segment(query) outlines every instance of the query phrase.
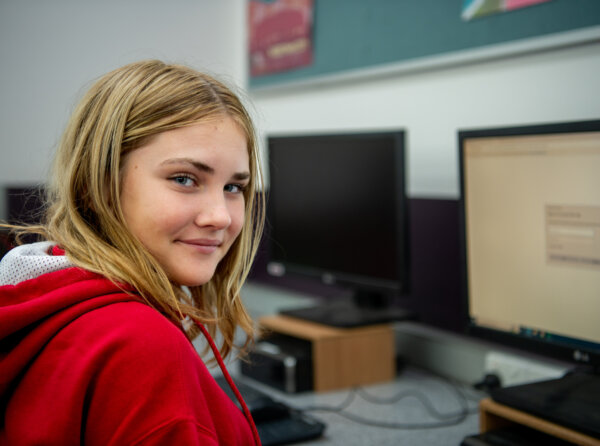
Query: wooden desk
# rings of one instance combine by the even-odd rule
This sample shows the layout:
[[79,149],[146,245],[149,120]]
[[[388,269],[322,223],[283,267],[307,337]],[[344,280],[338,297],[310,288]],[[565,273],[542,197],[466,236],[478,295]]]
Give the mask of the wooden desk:
[[546,433],[561,439],[572,442],[578,445],[587,446],[600,446],[600,439],[595,438],[565,427],[512,408],[498,403],[489,398],[485,398],[480,403],[480,431],[485,432],[513,424],[520,424]]

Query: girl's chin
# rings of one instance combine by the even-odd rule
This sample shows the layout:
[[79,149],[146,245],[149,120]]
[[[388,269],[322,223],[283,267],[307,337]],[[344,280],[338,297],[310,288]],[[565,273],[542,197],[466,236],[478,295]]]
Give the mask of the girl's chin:
[[189,275],[190,276],[182,275],[171,275],[170,277],[171,281],[179,286],[184,287],[196,287],[201,286],[207,283],[211,280],[214,275],[214,273],[209,276],[200,277]]

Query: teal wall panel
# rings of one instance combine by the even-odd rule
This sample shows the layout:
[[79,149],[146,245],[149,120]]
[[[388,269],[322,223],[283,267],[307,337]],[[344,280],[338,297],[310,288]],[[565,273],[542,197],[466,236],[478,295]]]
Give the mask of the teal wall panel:
[[538,37],[600,25],[600,0],[551,0],[545,3],[509,12],[464,21],[461,17],[463,0],[315,0],[313,39],[314,45],[314,60],[311,66],[275,74],[249,78],[250,87],[270,86],[358,69],[378,67],[397,63],[414,61],[420,58],[446,55],[455,52],[483,48],[490,45],[513,42],[523,39]]

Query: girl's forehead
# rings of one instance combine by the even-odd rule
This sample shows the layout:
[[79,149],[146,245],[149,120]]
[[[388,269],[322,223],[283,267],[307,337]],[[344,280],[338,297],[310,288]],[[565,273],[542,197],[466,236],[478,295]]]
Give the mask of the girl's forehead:
[[125,159],[134,159],[144,164],[173,164],[178,161],[197,162],[207,163],[215,168],[220,166],[229,169],[248,171],[250,156],[246,136],[235,122],[229,118],[218,120],[213,120],[162,132],[141,146],[131,152]]

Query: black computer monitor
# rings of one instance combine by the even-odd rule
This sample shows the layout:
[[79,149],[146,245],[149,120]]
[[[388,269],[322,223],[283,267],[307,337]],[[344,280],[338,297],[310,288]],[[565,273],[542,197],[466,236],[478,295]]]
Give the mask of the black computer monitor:
[[461,130],[458,137],[460,165],[463,270],[466,322],[470,333],[515,347],[579,364],[600,365],[600,120],[502,128]]
[[7,221],[12,224],[39,224],[42,218],[42,214],[44,210],[45,202],[45,187],[42,185],[29,185],[27,186],[9,186],[5,188],[6,205],[6,209],[8,216]]
[[[13,186],[4,186],[0,192],[4,194],[5,202],[6,223],[18,225],[26,224],[40,224],[45,206],[45,188],[43,185]],[[0,229],[0,258],[16,244],[15,236],[7,229]],[[28,243],[34,242],[38,240],[40,236],[33,234],[27,234],[20,237],[21,242]]]
[[408,285],[407,205],[405,189],[405,168],[404,131],[397,130],[381,132],[272,136],[268,138],[269,172],[268,213],[268,237],[270,248],[268,270],[273,275],[295,274],[318,280],[324,283],[352,288],[354,300],[331,305],[325,304],[314,308],[283,312],[286,314],[330,325],[348,327],[403,319],[411,314],[394,304],[394,297],[404,292]]

